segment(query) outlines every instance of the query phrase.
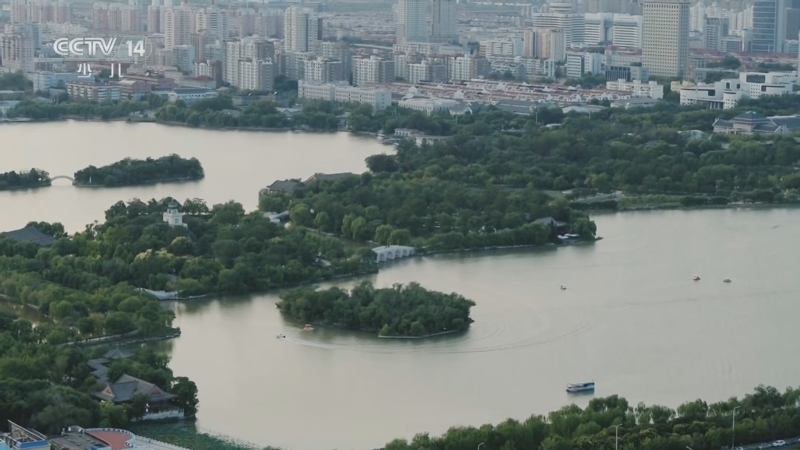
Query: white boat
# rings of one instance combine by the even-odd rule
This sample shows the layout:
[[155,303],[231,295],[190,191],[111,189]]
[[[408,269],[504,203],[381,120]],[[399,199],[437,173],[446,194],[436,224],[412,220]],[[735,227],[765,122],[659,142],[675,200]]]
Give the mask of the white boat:
[[565,285],[561,285],[560,288],[561,290],[565,290],[567,289]]
[[594,380],[589,382],[569,384],[568,383],[566,391],[569,393],[590,392],[595,390],[595,384]]

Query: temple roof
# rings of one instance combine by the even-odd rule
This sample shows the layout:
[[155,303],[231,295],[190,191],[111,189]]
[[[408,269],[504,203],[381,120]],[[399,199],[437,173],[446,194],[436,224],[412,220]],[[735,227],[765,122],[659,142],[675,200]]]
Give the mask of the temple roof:
[[162,402],[176,397],[175,395],[167,393],[155,385],[124,373],[114,384],[109,384],[101,391],[92,393],[95,397],[115,403],[124,403],[132,400],[135,395],[139,394],[147,396],[150,401],[155,402]]

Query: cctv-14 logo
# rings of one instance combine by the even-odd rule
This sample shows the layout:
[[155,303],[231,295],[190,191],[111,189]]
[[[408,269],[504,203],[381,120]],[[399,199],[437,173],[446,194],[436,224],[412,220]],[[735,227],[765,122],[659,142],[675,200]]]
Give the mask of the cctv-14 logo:
[[[117,38],[59,38],[53,42],[53,48],[56,54],[65,57],[73,56],[78,57],[117,57],[121,46],[117,47]],[[129,40],[126,42],[127,52],[127,56],[131,58],[135,56],[143,57],[146,53],[144,40],[140,40],[136,42]]]

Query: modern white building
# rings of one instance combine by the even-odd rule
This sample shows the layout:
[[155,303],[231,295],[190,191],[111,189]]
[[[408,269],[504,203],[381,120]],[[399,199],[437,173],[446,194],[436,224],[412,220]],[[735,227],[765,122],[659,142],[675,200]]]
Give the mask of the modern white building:
[[532,16],[532,24],[535,29],[559,29],[564,31],[566,38],[566,43],[567,47],[580,45],[584,43],[585,19],[583,14],[565,13],[534,13]]
[[711,109],[730,109],[735,107],[739,100],[743,98],[756,99],[768,95],[780,95],[792,93],[794,84],[798,83],[797,72],[772,72],[768,73],[744,72],[739,74],[739,79],[724,79],[712,84],[702,84],[680,87],[680,105],[687,105],[702,104]]
[[683,78],[688,74],[689,66],[689,0],[643,0],[641,3],[643,10],[642,41],[642,65],[649,69],[651,76],[667,78]]
[[167,95],[168,100],[173,103],[180,100],[188,105],[199,101],[216,98],[218,94],[215,90],[191,87],[178,87],[169,92]]
[[402,100],[397,104],[401,107],[423,112],[429,115],[439,111],[447,111],[454,106],[461,104],[454,100],[434,98],[411,98]]
[[372,106],[374,110],[380,110],[391,106],[391,91],[384,89],[379,89],[349,86],[346,82],[332,83],[309,82],[301,79],[298,83],[298,98],[305,99],[312,99],[329,101],[368,104]]
[[397,43],[416,42],[427,42],[429,33],[427,17],[428,15],[428,0],[398,0],[396,12]]
[[431,0],[431,25],[430,42],[440,42],[444,43],[457,42],[459,36],[457,22],[457,0]]
[[619,47],[623,47],[642,48],[642,34],[643,16],[624,14],[614,14],[612,19],[611,38],[612,44]]
[[648,98],[656,100],[664,99],[664,86],[654,81],[650,81],[646,83],[635,80],[630,82],[623,80],[618,80],[616,81],[608,81],[606,84],[606,89],[610,91],[618,91],[629,92],[632,97],[641,98]]
[[566,74],[567,78],[580,78],[585,75],[590,74],[603,74],[602,63],[604,55],[599,53],[591,53],[567,52],[566,57]]

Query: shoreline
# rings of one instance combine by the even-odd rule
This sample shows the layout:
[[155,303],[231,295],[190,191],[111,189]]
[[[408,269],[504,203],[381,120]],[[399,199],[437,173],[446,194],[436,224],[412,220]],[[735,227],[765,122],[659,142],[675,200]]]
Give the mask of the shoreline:
[[594,214],[625,213],[632,212],[655,211],[665,211],[680,210],[691,211],[714,210],[737,209],[793,209],[800,208],[800,203],[794,202],[775,202],[771,203],[731,203],[723,205],[705,205],[687,206],[670,204],[636,207],[624,207],[613,209],[583,210],[584,212]]

